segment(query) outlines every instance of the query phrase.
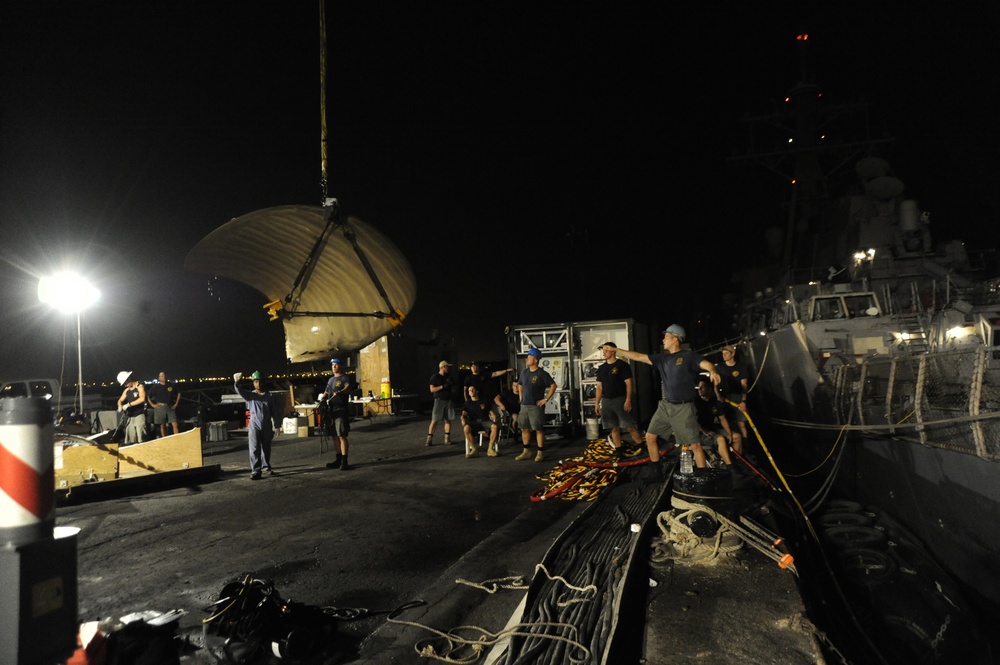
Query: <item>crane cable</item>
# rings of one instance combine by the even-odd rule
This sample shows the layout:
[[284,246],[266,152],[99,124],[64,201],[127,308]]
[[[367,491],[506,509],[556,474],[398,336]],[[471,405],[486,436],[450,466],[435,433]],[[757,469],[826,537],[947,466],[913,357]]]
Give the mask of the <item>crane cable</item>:
[[[328,139],[326,96],[327,66],[327,40],[325,10],[325,0],[319,0],[320,64],[320,100],[321,204],[323,208],[325,225],[306,258],[284,301],[272,301],[264,306],[273,321],[278,319],[280,310],[285,310],[285,318],[308,316],[313,317],[367,317],[384,318],[395,328],[400,326],[406,315],[400,309],[393,306],[389,296],[365,253],[359,245],[354,229],[342,218],[337,200],[329,196]],[[339,228],[351,245],[361,264],[387,307],[388,311],[360,312],[329,312],[299,311],[297,306],[315,268],[319,257],[333,232]]]

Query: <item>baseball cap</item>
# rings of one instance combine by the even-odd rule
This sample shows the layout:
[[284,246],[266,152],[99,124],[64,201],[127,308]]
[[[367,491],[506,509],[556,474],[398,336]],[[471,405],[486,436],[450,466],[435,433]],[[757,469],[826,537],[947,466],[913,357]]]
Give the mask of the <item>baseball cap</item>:
[[668,333],[676,336],[680,338],[686,337],[686,333],[683,327],[677,324],[672,324],[664,331],[664,335]]
[[722,348],[722,351],[728,351],[735,354],[736,350],[735,347],[731,346],[732,345],[727,345]]
[[532,348],[528,350],[527,354],[531,356],[533,356],[537,358],[541,358],[542,354],[540,350],[536,348]]
[[452,364],[444,360],[443,360],[439,362],[439,369],[448,366],[452,366]]
[[618,348],[616,344],[616,343],[610,341],[596,347],[599,349],[604,346],[612,347],[617,349]]

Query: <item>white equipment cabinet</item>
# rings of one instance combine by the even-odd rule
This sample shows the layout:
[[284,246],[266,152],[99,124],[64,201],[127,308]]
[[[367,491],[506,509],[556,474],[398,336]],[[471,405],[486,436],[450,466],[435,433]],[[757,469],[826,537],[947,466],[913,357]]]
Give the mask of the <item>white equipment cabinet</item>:
[[[595,412],[596,370],[605,361],[597,346],[611,341],[623,348],[648,353],[650,349],[649,326],[629,319],[584,322],[513,326],[507,328],[511,366],[519,373],[525,366],[525,359],[530,348],[538,348],[542,353],[541,367],[550,373],[556,381],[557,391],[553,399],[546,407],[546,427],[575,432],[598,417]],[[634,405],[638,421],[644,424],[652,415],[655,405],[653,373],[650,366],[640,363],[631,363],[633,371]]]

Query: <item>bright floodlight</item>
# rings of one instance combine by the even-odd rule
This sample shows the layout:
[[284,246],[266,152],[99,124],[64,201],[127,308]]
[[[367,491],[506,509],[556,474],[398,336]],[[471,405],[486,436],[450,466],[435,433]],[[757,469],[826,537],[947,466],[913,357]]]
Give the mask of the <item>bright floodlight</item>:
[[100,296],[100,292],[88,282],[79,275],[73,272],[64,272],[48,277],[43,277],[39,280],[38,291],[38,297],[41,302],[65,313],[76,314],[77,332],[79,409],[78,414],[83,415],[83,384],[81,314],[83,310],[97,302]]
[[100,292],[78,274],[71,272],[64,272],[48,277],[43,277],[39,280],[38,295],[40,301],[66,313],[78,313],[97,302],[100,296]]

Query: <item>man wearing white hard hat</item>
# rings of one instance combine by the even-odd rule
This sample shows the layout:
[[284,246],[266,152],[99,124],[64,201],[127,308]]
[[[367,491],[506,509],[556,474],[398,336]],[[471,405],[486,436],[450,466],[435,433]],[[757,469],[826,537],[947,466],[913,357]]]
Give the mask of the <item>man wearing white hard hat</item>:
[[124,444],[139,443],[145,440],[146,428],[145,406],[147,397],[144,386],[132,377],[132,371],[121,371],[117,376],[117,381],[125,388],[117,403],[118,410],[124,412],[126,418],[125,427],[125,437]]
[[[616,354],[627,359],[651,365],[657,369],[662,379],[662,397],[647,429],[645,438],[650,462],[657,463],[660,459],[658,436],[666,440],[673,434],[678,447],[696,445],[695,453],[699,455],[701,433],[698,423],[695,402],[697,398],[696,383],[702,370],[708,373],[713,385],[719,385],[721,378],[713,363],[690,349],[683,349],[681,344],[685,336],[685,328],[673,323],[663,333],[663,353],[647,354],[618,348]],[[703,456],[698,466],[704,466]]]

